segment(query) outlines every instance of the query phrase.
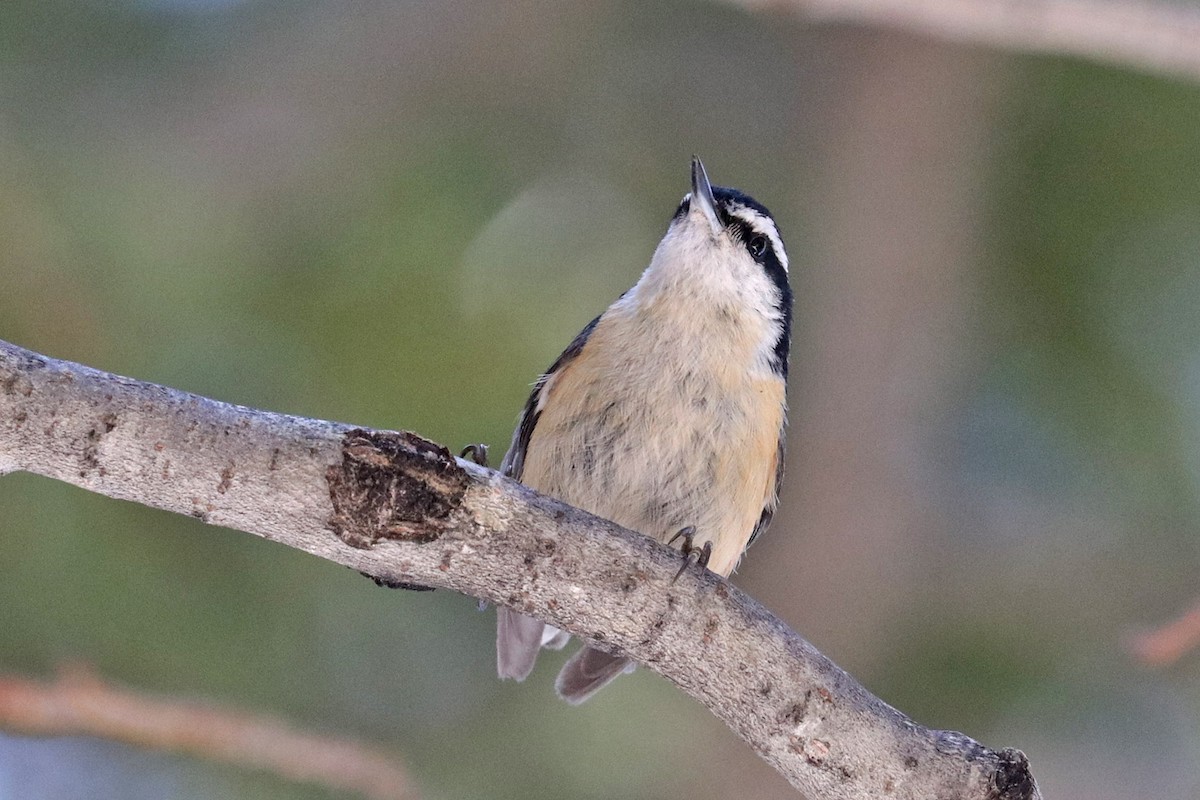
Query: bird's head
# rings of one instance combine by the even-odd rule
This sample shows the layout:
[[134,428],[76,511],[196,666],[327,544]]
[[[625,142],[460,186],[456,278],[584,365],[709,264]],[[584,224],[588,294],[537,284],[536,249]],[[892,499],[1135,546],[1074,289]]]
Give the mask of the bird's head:
[[685,195],[653,257],[642,283],[660,299],[683,305],[684,309],[723,308],[739,320],[759,320],[771,340],[770,352],[775,369],[786,374],[791,319],[792,293],[788,278],[788,256],[773,217],[765,206],[738,190],[712,186],[701,160],[693,157],[691,172],[691,191]]

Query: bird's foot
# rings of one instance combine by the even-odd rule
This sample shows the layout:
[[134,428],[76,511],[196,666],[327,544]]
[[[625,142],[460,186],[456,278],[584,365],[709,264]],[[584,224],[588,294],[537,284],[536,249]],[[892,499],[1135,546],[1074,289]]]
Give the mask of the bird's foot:
[[488,467],[488,445],[480,443],[474,443],[466,446],[460,453],[461,458],[469,458],[479,466]]
[[672,545],[678,540],[682,540],[680,550],[684,557],[682,565],[671,582],[677,581],[695,557],[695,562],[698,567],[707,568],[712,552],[712,541],[707,541],[700,547],[695,546],[695,540],[696,530],[692,525],[681,529],[667,542],[668,547]]

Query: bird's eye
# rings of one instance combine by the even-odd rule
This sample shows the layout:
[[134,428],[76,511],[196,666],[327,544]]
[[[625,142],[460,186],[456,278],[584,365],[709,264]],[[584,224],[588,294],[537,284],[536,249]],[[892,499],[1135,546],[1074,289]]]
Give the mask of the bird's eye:
[[754,235],[746,244],[748,251],[753,258],[760,258],[766,251],[768,244],[766,237],[762,235]]

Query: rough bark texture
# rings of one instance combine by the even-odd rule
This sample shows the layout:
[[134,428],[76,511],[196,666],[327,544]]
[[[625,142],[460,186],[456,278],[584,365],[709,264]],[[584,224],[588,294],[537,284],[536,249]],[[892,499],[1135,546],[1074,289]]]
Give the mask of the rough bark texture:
[[679,555],[649,539],[536,493],[485,469],[454,458],[447,450],[410,433],[381,432],[245,408],[102,372],[0,343],[0,470],[19,469],[56,478],[108,496],[130,500],[258,535],[356,569],[386,582],[449,588],[539,617],[602,648],[619,650],[660,673],[714,712],[799,790],[821,800],[860,798],[1040,798],[1024,755],[1015,750],[992,751],[960,733],[925,729],[874,696],[753,600],[713,573],[689,570],[673,584]]

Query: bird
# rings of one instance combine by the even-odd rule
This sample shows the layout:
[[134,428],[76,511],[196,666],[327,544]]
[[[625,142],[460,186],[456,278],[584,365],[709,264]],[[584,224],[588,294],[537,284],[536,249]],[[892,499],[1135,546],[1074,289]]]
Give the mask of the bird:
[[[766,529],[777,506],[783,469],[787,409],[786,394],[792,313],[788,258],[776,223],[766,207],[738,190],[712,186],[702,161],[692,157],[691,190],[683,198],[638,282],[587,325],[538,379],[520,415],[500,472],[532,488],[670,545],[680,540],[685,570],[691,561],[728,578],[750,543]],[[497,608],[497,667],[500,678],[522,681],[531,673],[541,648],[561,649],[570,638],[565,632],[505,607]],[[562,699],[577,705],[634,665],[626,656],[585,645],[565,663],[554,685]]]

